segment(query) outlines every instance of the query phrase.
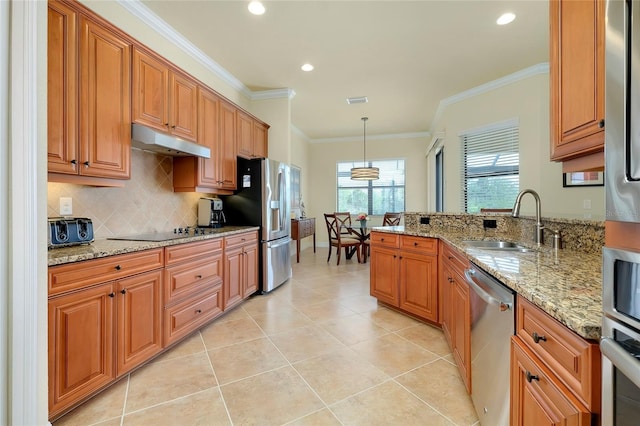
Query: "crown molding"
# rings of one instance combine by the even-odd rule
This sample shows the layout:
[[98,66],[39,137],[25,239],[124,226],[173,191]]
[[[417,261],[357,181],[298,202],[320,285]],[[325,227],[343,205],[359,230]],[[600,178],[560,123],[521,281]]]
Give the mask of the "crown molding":
[[214,74],[250,100],[252,96],[252,91],[246,87],[243,83],[212,59],[147,7],[139,0],[116,0],[118,4],[128,11],[134,16],[146,24],[163,37],[184,51],[208,69]]
[[[385,134],[371,135],[367,135],[367,140],[394,140],[403,139],[422,138],[426,138],[430,137],[431,133],[429,132],[415,132],[411,133]],[[351,137],[344,137],[308,139],[310,143],[327,143],[350,142],[358,142],[362,141],[362,136],[353,136]]]
[[441,100],[435,114],[430,126],[430,131],[433,132],[433,128],[440,118],[445,108],[450,105],[491,91],[519,81],[536,75],[549,73],[549,62],[543,62],[500,78],[480,85],[452,96]]
[[274,89],[259,91],[255,91],[251,92],[250,96],[250,100],[264,100],[273,99],[286,98],[290,100],[294,98],[296,94],[295,90],[288,88],[282,88],[280,89]]

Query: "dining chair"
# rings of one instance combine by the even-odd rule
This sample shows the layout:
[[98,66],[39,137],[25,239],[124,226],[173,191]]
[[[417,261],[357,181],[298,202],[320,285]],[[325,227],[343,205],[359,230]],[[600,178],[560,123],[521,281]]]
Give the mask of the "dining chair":
[[338,222],[340,232],[343,236],[347,236],[351,234],[350,228],[346,227],[352,225],[350,212],[333,212]]
[[395,226],[399,225],[402,218],[403,213],[398,213],[388,212],[384,214],[382,227],[383,226]]
[[328,233],[329,241],[329,252],[327,260],[329,263],[333,246],[337,248],[337,265],[341,264],[340,263],[342,247],[345,247],[345,254],[347,258],[351,257],[355,251],[357,254],[358,263],[361,263],[361,241],[357,238],[349,237],[348,234],[342,234],[340,230],[344,229],[336,213],[330,214],[325,213],[324,215]]

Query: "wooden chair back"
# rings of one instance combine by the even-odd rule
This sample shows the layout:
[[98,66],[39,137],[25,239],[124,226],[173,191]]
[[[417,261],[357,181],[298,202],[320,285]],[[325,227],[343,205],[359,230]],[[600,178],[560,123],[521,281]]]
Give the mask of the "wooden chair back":
[[337,218],[335,214],[330,214],[324,213],[330,245],[332,241],[340,241],[340,225]]
[[402,217],[402,213],[396,213],[388,212],[384,214],[383,222],[382,226],[395,226],[399,225]]
[[334,212],[334,215],[338,223],[339,234],[346,235],[352,234],[349,229],[344,227],[346,225],[351,226],[352,222],[351,221],[351,214],[348,212]]

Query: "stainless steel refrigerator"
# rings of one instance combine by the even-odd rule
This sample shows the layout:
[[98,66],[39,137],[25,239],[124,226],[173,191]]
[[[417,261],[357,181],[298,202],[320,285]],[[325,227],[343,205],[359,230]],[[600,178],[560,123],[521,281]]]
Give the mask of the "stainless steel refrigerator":
[[260,226],[260,288],[263,293],[269,292],[290,279],[292,275],[292,271],[289,248],[291,240],[290,235],[289,168],[287,164],[269,159],[257,159],[249,160],[238,158],[238,190],[232,195],[226,197],[224,208],[228,225],[249,225]]

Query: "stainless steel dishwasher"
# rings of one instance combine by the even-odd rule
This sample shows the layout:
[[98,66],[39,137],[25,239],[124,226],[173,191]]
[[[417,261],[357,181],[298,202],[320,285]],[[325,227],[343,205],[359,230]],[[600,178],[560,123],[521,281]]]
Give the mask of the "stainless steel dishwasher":
[[515,316],[514,312],[515,292],[472,263],[470,268],[465,270],[465,278],[470,287],[471,321],[471,374],[472,400],[481,424],[486,426],[509,425],[510,403],[510,339],[515,331]]

